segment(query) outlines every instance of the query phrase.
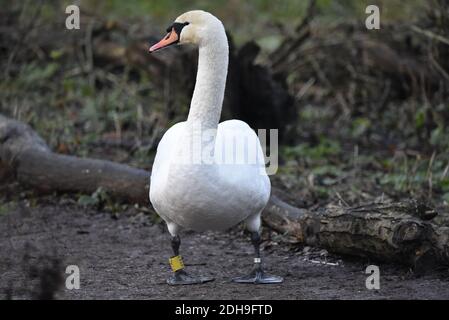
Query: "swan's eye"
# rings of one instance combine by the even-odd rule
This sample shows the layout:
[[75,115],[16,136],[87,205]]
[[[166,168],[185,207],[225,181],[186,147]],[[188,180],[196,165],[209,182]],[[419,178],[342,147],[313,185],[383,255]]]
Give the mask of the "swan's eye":
[[178,35],[178,36],[180,35],[182,30],[185,26],[190,24],[189,22],[179,23],[180,22],[176,22],[174,23],[173,23],[172,27],[174,30]]
[[181,31],[183,27],[190,24],[189,22],[179,23],[180,22],[176,22],[174,23],[168,27],[167,27],[166,31],[167,33],[171,32],[174,27],[176,32]]

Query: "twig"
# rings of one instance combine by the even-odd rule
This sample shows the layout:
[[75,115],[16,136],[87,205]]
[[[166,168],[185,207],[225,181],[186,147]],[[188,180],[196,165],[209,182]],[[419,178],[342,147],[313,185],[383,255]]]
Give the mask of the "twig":
[[115,127],[116,135],[120,142],[122,139],[122,135],[121,124],[120,119],[116,111],[114,111],[113,114],[114,125]]
[[358,172],[359,168],[359,147],[357,143],[354,147],[353,155],[353,159],[354,173],[356,174]]
[[344,200],[338,191],[337,190],[336,194],[339,199],[346,207],[350,207],[348,203]]
[[275,51],[271,53],[269,57],[271,62],[271,68],[274,69],[281,70],[284,63],[288,60],[289,55],[305,41],[308,37],[310,35],[309,24],[315,15],[316,7],[316,0],[310,0],[308,7],[304,16],[302,20],[295,29],[295,34],[299,34],[296,37],[288,36]]
[[430,198],[432,197],[433,181],[433,176],[432,169],[434,161],[436,154],[436,152],[434,151],[429,162],[429,165],[427,173],[428,183],[429,188],[429,192],[428,197]]
[[444,177],[446,177],[449,170],[449,162],[448,164],[445,168],[442,174],[440,179],[442,180],[446,178]]
[[136,111],[137,113],[137,120],[136,122],[137,130],[138,144],[140,145],[142,140],[143,130],[142,121],[143,123],[143,108],[141,104],[139,103],[138,102]]
[[92,34],[95,22],[95,20],[91,19],[88,24],[85,36],[85,46],[86,50],[85,54],[87,62],[87,68],[89,83],[92,88],[95,86],[95,74],[93,71],[94,68],[93,63],[93,59],[92,38]]
[[449,45],[449,39],[446,38],[431,31],[427,30],[425,30],[417,26],[413,25],[409,28],[411,28],[411,30],[415,32],[426,36],[431,39],[439,41],[447,45]]
[[312,87],[315,83],[315,78],[310,78],[301,88],[297,94],[296,94],[295,98],[298,100],[299,100],[306,94],[310,87]]
[[449,75],[446,71],[438,62],[433,55],[434,54],[430,54],[429,56],[431,61],[437,70],[442,74],[445,79],[449,81]]
[[436,152],[434,151],[432,154],[432,155],[429,162],[427,173],[427,178],[429,178],[429,176],[430,176],[434,161],[436,156]]

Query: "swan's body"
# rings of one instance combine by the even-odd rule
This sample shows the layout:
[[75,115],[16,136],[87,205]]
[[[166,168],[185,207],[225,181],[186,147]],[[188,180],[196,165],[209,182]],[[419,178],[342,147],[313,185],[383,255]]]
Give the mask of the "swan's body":
[[[187,122],[181,122],[169,129],[160,142],[152,170],[150,196],[151,201],[156,211],[167,223],[171,229],[172,224],[197,231],[212,230],[224,230],[237,224],[250,216],[258,215],[266,205],[270,194],[270,181],[266,174],[261,174],[260,165],[242,164],[221,164],[217,156],[221,152],[214,152],[214,159],[216,164],[182,164],[176,159],[183,142],[190,133]],[[246,123],[238,120],[232,120],[219,123],[215,143],[215,149],[221,147],[235,135],[253,136],[254,140],[257,136]],[[258,144],[259,154],[263,152]],[[257,230],[259,226],[255,225],[253,229]]]
[[[266,276],[260,265],[259,247],[260,239],[259,233],[261,212],[268,202],[271,186],[265,168],[262,149],[258,138],[254,131],[244,122],[237,120],[226,121],[219,124],[228,68],[228,42],[223,25],[215,16],[203,11],[190,11],[178,17],[173,25],[169,27],[167,36],[150,48],[150,52],[178,43],[189,43],[197,45],[199,49],[198,69],[194,91],[187,120],[171,127],[165,134],[159,144],[153,166],[150,185],[150,200],[157,213],[164,219],[172,236],[172,245],[175,256],[170,259],[174,275],[168,280],[168,284],[185,284],[202,283],[211,279],[190,277],[183,269],[182,261],[179,255],[180,238],[178,232],[181,227],[198,231],[227,229],[245,220],[256,250],[256,268],[250,276],[236,279],[237,282],[280,283],[283,278]],[[244,144],[235,144],[236,139]]]

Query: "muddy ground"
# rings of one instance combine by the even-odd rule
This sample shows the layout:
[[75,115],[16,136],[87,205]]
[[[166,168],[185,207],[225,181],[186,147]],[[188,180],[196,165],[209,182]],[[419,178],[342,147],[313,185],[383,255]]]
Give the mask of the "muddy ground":
[[[11,211],[0,214],[0,299],[42,298],[73,299],[304,299],[449,299],[449,277],[443,272],[417,277],[405,268],[388,265],[380,265],[381,275],[381,290],[366,290],[364,269],[372,262],[331,256],[327,257],[327,261],[334,261],[339,265],[329,265],[314,263],[300,250],[285,244],[265,246],[264,254],[269,272],[285,277],[285,283],[278,285],[246,285],[230,283],[229,279],[250,270],[253,250],[241,228],[236,228],[227,233],[213,233],[197,234],[189,232],[183,232],[181,251],[190,272],[214,276],[216,281],[203,285],[170,287],[164,282],[169,273],[167,259],[170,254],[169,237],[162,224],[154,223],[149,214],[122,214],[117,216],[91,209],[85,209],[74,203],[61,204],[41,203],[31,208],[22,200]],[[65,290],[65,269],[67,265],[77,265],[80,269],[80,290]]]

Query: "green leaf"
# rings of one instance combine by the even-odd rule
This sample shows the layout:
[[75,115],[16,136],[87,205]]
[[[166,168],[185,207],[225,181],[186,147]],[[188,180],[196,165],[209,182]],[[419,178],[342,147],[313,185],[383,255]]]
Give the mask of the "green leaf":
[[59,49],[60,50],[52,50],[50,53],[50,57],[55,60],[59,59],[63,54],[63,50]]
[[426,109],[424,108],[420,108],[415,115],[415,125],[417,129],[419,129],[423,127],[426,119]]
[[353,121],[352,128],[352,135],[355,137],[359,137],[361,136],[370,128],[371,124],[370,120],[366,118],[357,118]]
[[441,180],[438,184],[441,188],[443,192],[449,192],[449,178],[444,178],[446,179]]
[[98,204],[99,203],[99,199],[95,197],[88,195],[81,195],[78,200],[78,203],[79,205],[87,207],[88,206],[94,206]]

